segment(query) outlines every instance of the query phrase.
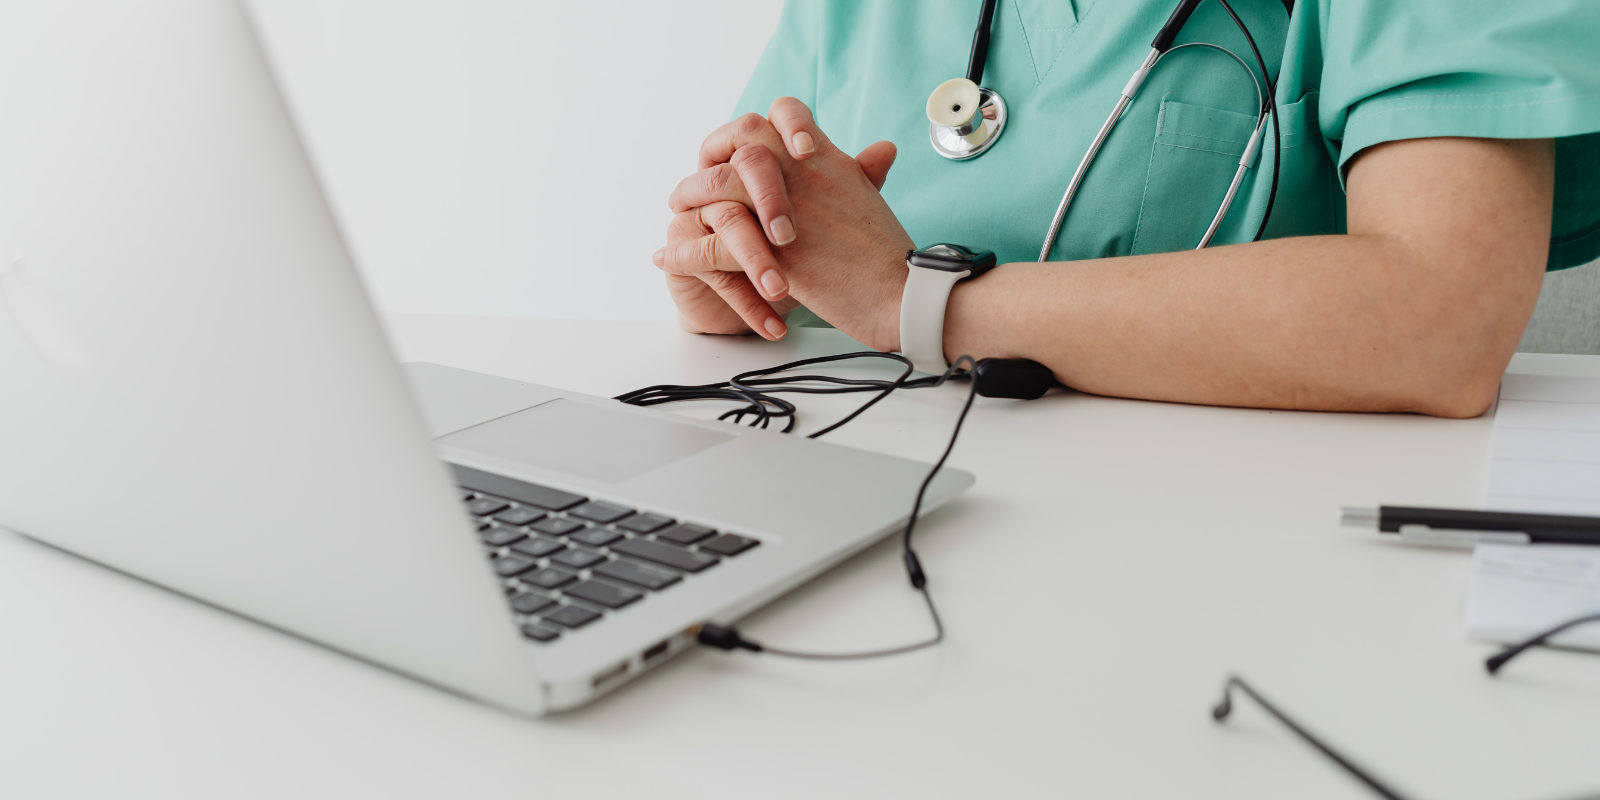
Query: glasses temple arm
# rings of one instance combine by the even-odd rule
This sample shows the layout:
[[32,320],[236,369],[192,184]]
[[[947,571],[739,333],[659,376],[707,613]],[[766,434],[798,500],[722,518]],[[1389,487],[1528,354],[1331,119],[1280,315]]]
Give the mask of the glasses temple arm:
[[1600,614],[1592,614],[1567,621],[1517,644],[1511,646],[1486,660],[1485,666],[1489,674],[1494,675],[1509,661],[1530,648],[1544,644],[1548,639],[1569,629],[1583,624],[1600,621]]
[[1406,800],[1402,796],[1312,734],[1259,694],[1239,676],[1229,676],[1224,686],[1222,697],[1212,711],[1213,718],[1219,722],[1226,720],[1232,711],[1232,691],[1236,687],[1303,740],[1332,760],[1375,792],[1388,800]]

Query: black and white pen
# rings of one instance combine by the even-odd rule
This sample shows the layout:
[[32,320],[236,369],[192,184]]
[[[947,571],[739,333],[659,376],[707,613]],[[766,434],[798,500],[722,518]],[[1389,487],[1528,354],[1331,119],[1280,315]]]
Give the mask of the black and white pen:
[[1340,521],[1343,526],[1376,528],[1380,533],[1397,533],[1402,540],[1418,544],[1471,547],[1480,542],[1509,543],[1547,543],[1600,545],[1600,517],[1570,516],[1527,513],[1383,506],[1376,509],[1361,507],[1342,507]]

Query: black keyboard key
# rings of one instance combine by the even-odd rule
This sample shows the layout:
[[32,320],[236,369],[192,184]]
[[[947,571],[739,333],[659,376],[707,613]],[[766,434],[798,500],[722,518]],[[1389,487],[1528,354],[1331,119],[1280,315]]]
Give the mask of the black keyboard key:
[[551,510],[561,510],[578,504],[587,499],[582,496],[497,475],[458,465],[450,464],[457,483],[462,488],[499,495],[523,503]]
[[688,545],[713,535],[717,531],[702,526],[686,523],[682,523],[655,534],[655,538],[683,545]]
[[468,502],[466,506],[469,512],[478,516],[486,516],[500,511],[507,508],[508,504],[498,499],[485,497]]
[[536,559],[541,558],[565,549],[566,545],[560,542],[540,537],[533,537],[512,545],[511,550],[515,553]]
[[551,641],[557,639],[560,635],[560,630],[546,626],[529,624],[522,626],[523,635],[536,641],[545,642]]
[[589,528],[589,529],[571,536],[570,540],[579,543],[597,547],[604,546],[623,538],[622,534],[612,530],[600,528]]
[[525,507],[520,507],[507,510],[494,515],[494,519],[504,524],[512,526],[521,526],[526,525],[545,516],[543,512]]
[[651,513],[640,513],[616,523],[617,527],[637,533],[643,534],[651,532],[672,524],[673,520],[662,515]]
[[698,572],[718,563],[718,559],[711,555],[691,552],[657,542],[639,539],[632,539],[611,545],[612,551],[691,572]]
[[600,618],[601,614],[578,606],[568,605],[544,617],[544,621],[554,623],[567,628],[578,628]]
[[652,590],[659,590],[681,580],[681,576],[664,570],[616,559],[593,569],[594,574],[611,578]]
[[498,527],[490,527],[480,531],[480,536],[484,542],[492,546],[504,546],[520,540],[527,537],[523,532],[508,528]]
[[760,544],[758,540],[731,534],[723,534],[713,539],[700,543],[699,549],[712,552],[727,556],[737,555]]
[[569,510],[569,514],[602,523],[609,523],[634,513],[632,509],[600,501],[591,501]]
[[529,593],[524,593],[512,598],[509,602],[515,611],[525,614],[536,614],[552,607],[556,604],[554,600],[540,595]]
[[494,566],[499,575],[509,577],[517,575],[535,567],[535,562],[516,556],[507,556],[494,560]]
[[469,501],[475,498],[475,493],[467,490],[460,490],[460,497],[463,502]]
[[621,608],[642,598],[640,593],[595,580],[588,580],[562,590],[567,596],[591,602],[609,608]]
[[583,523],[561,517],[548,517],[532,525],[533,530],[543,533],[559,536],[569,534],[576,530],[586,527]]
[[587,568],[595,564],[606,560],[604,556],[591,551],[579,549],[572,549],[555,556],[551,559],[552,563],[576,569]]
[[552,568],[546,568],[520,575],[519,580],[524,583],[544,589],[555,589],[572,582],[578,577],[574,574],[564,570]]

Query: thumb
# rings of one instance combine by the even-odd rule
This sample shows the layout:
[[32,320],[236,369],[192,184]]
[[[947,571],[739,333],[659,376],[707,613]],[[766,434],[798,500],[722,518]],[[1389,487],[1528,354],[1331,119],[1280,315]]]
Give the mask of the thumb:
[[888,141],[879,141],[863,149],[856,157],[856,161],[867,177],[877,189],[881,190],[886,180],[888,173],[896,158],[897,150],[894,144]]

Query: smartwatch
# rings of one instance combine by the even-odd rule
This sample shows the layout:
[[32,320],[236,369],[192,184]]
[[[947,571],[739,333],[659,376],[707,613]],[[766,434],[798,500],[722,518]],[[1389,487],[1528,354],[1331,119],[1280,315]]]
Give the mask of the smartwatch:
[[942,374],[949,368],[944,356],[943,337],[946,309],[950,292],[956,283],[977,277],[995,267],[997,259],[992,251],[971,249],[960,245],[942,243],[906,252],[908,274],[902,297],[900,320],[900,341],[903,355],[911,360],[917,371],[930,374]]

